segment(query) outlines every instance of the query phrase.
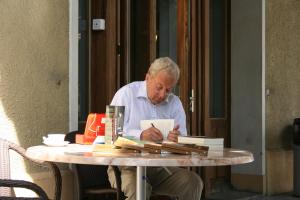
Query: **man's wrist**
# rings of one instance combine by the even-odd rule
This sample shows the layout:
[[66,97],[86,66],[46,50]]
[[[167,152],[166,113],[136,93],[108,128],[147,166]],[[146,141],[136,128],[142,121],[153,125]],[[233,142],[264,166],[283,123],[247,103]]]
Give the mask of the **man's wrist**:
[[143,132],[144,134],[143,130],[140,135],[140,140],[143,140]]

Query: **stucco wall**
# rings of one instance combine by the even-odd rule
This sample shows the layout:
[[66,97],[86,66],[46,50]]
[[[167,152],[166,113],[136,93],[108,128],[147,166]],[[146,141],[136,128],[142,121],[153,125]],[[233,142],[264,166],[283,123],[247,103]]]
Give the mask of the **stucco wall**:
[[[265,74],[259,63],[260,59],[259,55],[263,44],[259,36],[263,34],[263,30],[261,25],[262,19],[255,18],[257,9],[249,5],[261,4],[264,1],[236,0],[232,0],[232,7],[232,103],[232,145],[238,144],[245,148],[248,148],[248,143],[254,140],[261,135],[263,137],[255,143],[257,149],[249,149],[254,153],[257,164],[254,171],[259,169],[260,164],[263,166],[262,171],[264,171],[264,160],[259,160],[259,150],[260,144],[264,145],[264,138],[262,134],[265,132],[266,168],[266,175],[264,186],[264,191],[268,194],[287,192],[293,190],[293,165],[292,136],[293,132],[292,127],[293,119],[300,116],[300,14],[300,0],[265,0],[265,17]],[[232,173],[239,173],[246,172],[251,175],[249,170],[245,170],[241,167],[233,168]],[[262,125],[262,132],[260,132],[260,121],[265,121],[265,129]],[[266,90],[265,96],[260,96],[261,88]],[[265,97],[265,106],[259,107]],[[264,115],[260,120],[261,113]],[[262,81],[265,77],[265,83]]]
[[[68,72],[68,57],[69,5],[68,0],[4,0],[0,2],[0,136],[15,142],[26,148],[27,147],[33,145],[41,144],[43,135],[45,135],[49,132],[64,132],[68,131],[68,125],[69,121],[68,116],[69,109],[68,96],[69,81]],[[14,176],[22,177],[23,172],[36,172],[40,169],[30,167],[17,159],[13,161]]]
[[300,116],[300,22],[300,0],[266,0],[266,89],[267,93],[266,98],[266,136],[267,162],[267,193],[270,194],[293,191],[293,164],[292,137],[293,132],[292,127],[293,119]]
[[290,148],[292,132],[291,125],[295,117],[300,117],[300,22],[300,0],[267,0],[266,3],[266,89],[269,89],[269,95],[266,99],[266,137],[266,141],[267,149]]

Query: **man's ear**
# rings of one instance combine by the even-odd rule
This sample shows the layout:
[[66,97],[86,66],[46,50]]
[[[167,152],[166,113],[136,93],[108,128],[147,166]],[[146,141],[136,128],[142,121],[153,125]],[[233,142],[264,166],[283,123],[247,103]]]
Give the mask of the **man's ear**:
[[146,73],[145,80],[149,80],[150,76],[149,73]]

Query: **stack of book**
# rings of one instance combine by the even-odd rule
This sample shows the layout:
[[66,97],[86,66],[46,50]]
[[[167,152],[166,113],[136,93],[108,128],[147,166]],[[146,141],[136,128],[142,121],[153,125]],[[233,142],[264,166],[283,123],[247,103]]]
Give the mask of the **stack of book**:
[[208,146],[209,148],[209,150],[223,150],[224,146],[224,138],[214,138],[202,136],[178,136],[178,143],[185,144],[194,144],[200,146]]
[[[137,152],[147,152],[153,154],[160,154],[163,152],[167,152],[172,153],[189,155],[193,153],[198,153],[199,155],[206,156],[208,152],[208,147],[195,145],[193,144],[180,144],[173,142],[168,141],[164,141],[161,143],[155,143],[147,141],[142,141],[128,138],[124,137],[118,137],[113,146],[116,148],[120,148],[126,150],[126,149],[130,150],[134,150]],[[101,148],[97,148],[100,149],[101,151]]]

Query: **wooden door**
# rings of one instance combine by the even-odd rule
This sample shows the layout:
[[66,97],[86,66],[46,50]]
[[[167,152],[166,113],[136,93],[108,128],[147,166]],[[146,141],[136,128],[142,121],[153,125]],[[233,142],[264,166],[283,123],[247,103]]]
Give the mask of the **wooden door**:
[[101,113],[105,112],[105,108],[107,104],[109,104],[113,96],[117,89],[118,80],[117,45],[117,4],[117,0],[91,0],[91,24],[93,19],[105,19],[105,30],[93,30],[91,27],[90,57],[91,55],[90,62],[90,91],[90,112],[96,112]]
[[[202,3],[202,30],[202,57],[202,75],[201,73],[202,81],[202,111],[202,126],[201,131],[203,135],[210,137],[220,137],[224,138],[224,147],[230,147],[230,119],[229,100],[230,96],[229,61],[229,32],[229,25],[228,21],[229,11],[229,1],[209,0],[204,0]],[[205,187],[205,194],[208,195],[211,191],[219,182],[226,183],[230,181],[230,167],[205,167],[202,174],[204,179]]]
[[[230,147],[229,123],[230,116],[229,107],[230,89],[229,79],[229,43],[229,25],[228,21],[229,11],[229,1],[211,0],[204,0],[200,1],[196,0],[178,0],[178,63],[181,68],[180,91],[180,96],[187,114],[187,122],[190,135],[202,135],[210,137],[223,137],[225,142],[225,147]],[[204,167],[195,171],[201,173],[204,181],[205,195],[209,194],[219,181],[225,182],[229,181],[230,175],[230,167]]]
[[[105,112],[105,106],[110,103],[115,93],[119,88],[128,83],[137,80],[143,80],[147,69],[156,56],[155,51],[155,12],[152,10],[155,9],[155,1],[151,0],[91,0],[89,4],[89,72],[88,78],[89,82],[89,112],[94,112],[101,113]],[[105,30],[93,30],[92,25],[93,19],[105,19]]]

